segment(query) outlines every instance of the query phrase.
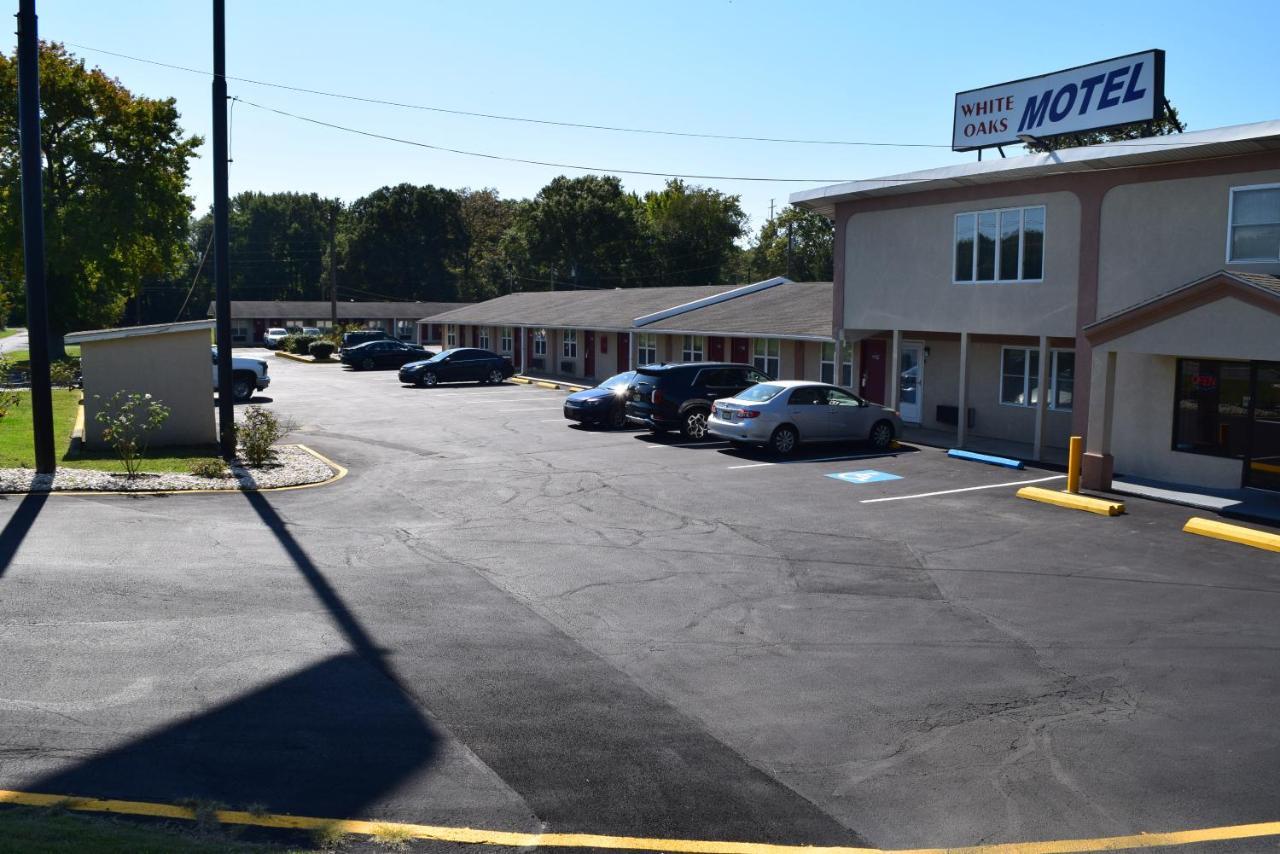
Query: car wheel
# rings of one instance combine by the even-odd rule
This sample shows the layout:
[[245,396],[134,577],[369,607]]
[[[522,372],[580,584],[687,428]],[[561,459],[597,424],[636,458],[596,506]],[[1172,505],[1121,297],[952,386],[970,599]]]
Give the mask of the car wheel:
[[361,369],[366,370],[372,370],[375,366],[375,361],[371,358],[365,358],[361,363]]
[[505,379],[501,370],[495,368],[490,371],[488,375],[488,382],[491,384],[501,384]]
[[696,409],[686,413],[681,424],[681,432],[684,438],[695,441],[701,441],[707,437],[707,424],[708,414],[706,410]]
[[869,440],[872,446],[878,450],[883,450],[887,449],[891,446],[894,439],[894,429],[890,422],[882,420],[875,423],[872,428],[869,435]]
[[233,399],[238,402],[245,402],[251,399],[255,388],[255,382],[247,376],[234,376],[232,384]]
[[438,378],[435,372],[431,371],[427,371],[421,375],[420,380],[421,385],[428,387],[432,387],[436,386],[438,382]]
[[628,419],[624,407],[618,406],[614,410],[608,423],[614,429],[624,429],[628,424]]
[[777,456],[787,456],[794,452],[799,443],[799,437],[796,429],[788,425],[784,425],[777,428],[772,435],[770,442],[770,448]]

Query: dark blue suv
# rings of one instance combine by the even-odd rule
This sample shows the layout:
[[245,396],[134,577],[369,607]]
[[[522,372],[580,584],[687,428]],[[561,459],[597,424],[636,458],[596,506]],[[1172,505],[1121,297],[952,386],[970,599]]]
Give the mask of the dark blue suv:
[[630,422],[643,424],[656,434],[678,428],[686,439],[701,440],[707,436],[707,421],[713,400],[734,396],[754,384],[774,379],[751,366],[731,363],[696,362],[642,366],[638,368],[626,394],[626,414]]

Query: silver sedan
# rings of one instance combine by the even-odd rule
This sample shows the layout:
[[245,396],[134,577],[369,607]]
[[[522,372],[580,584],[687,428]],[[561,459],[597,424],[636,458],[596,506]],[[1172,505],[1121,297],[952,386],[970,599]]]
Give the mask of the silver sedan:
[[760,383],[745,390],[734,397],[715,400],[708,424],[708,433],[735,444],[767,446],[779,455],[791,454],[801,443],[867,441],[877,449],[888,449],[903,427],[897,412],[864,400],[843,389],[828,384],[809,381],[792,380]]

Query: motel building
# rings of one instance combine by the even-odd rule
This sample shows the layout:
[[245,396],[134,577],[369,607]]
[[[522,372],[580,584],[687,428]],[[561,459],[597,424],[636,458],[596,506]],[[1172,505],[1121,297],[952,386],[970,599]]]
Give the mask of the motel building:
[[831,331],[833,289],[831,282],[796,282],[780,277],[748,285],[634,288],[586,291],[515,293],[420,320],[421,324],[443,325],[445,347],[479,347],[509,357],[518,371],[535,376],[572,379],[590,385],[638,365],[675,362],[728,361],[753,365],[774,377],[820,379],[848,387],[853,385],[853,356],[849,348],[838,348]]
[[797,192],[790,202],[829,217],[835,222],[834,334],[851,352],[864,394],[899,410],[904,420],[925,430],[949,430],[956,446],[1001,447],[1022,457],[1060,459],[1071,435],[1085,436],[1084,485],[1096,489],[1110,488],[1112,476],[1205,488],[1280,490],[1280,120],[974,162]]
[[[331,327],[334,305],[329,301],[282,300],[278,301],[251,301],[235,300],[230,303],[233,346],[262,346],[264,336],[270,328],[300,329],[304,327],[314,327],[326,332]],[[439,327],[419,324],[418,319],[428,314],[435,314],[469,304],[441,302],[340,301],[335,304],[339,325],[351,325],[382,331],[400,340],[426,344],[439,344],[443,333]],[[207,317],[215,317],[215,304],[210,302]]]

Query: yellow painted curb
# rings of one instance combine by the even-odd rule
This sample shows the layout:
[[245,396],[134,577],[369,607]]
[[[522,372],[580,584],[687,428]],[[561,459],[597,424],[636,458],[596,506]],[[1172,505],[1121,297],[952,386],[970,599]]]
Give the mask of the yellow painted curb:
[[528,378],[521,376],[514,376],[509,379],[514,382],[524,384],[529,384],[533,381]]
[[329,485],[345,477],[348,473],[347,469],[311,448],[299,442],[295,445],[330,466],[336,472],[333,476],[325,480],[312,483],[273,487],[262,487],[255,489],[243,489],[239,488],[137,491],[119,490],[63,490],[0,492],[0,496],[11,495],[34,495],[80,497],[114,497],[204,495],[209,494],[240,494],[248,492],[258,493],[291,491],[314,488]]
[[277,351],[273,354],[277,357],[284,358],[306,364],[341,364],[340,360],[333,358],[322,360],[317,360],[312,357],[289,353],[282,351]]
[[588,389],[588,387],[577,385],[562,386],[563,389],[574,393],[584,391]]
[[[676,852],[684,854],[1071,854],[1075,852],[1118,851],[1232,840],[1280,836],[1280,821],[1179,831],[1086,839],[976,845],[964,847],[908,849],[885,849],[839,846],[816,846],[618,836],[576,833],[528,833],[456,827],[357,820],[329,819],[220,809],[214,813],[219,823],[296,830],[326,829],[342,833],[376,836],[393,830],[417,839],[516,847],[554,847]],[[0,790],[0,804],[186,820],[196,820],[194,808],[161,803],[83,798],[5,790]]]
[[547,389],[556,390],[560,388],[559,384],[551,382],[538,380],[533,383],[539,387]]
[[1275,552],[1280,552],[1280,535],[1265,532],[1243,526],[1225,523],[1200,517],[1191,517],[1182,529],[1184,532],[1231,542]]
[[1017,497],[1105,516],[1117,516],[1125,513],[1125,506],[1123,502],[1105,500],[1077,494],[1028,486],[1020,489],[1016,492]]
[[85,426],[85,408],[83,402],[83,393],[81,393],[80,401],[77,410],[77,416],[71,434],[72,439],[78,436],[83,438]]

